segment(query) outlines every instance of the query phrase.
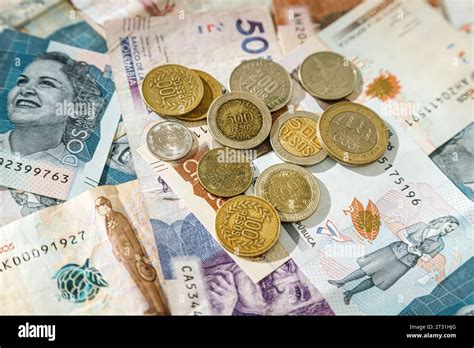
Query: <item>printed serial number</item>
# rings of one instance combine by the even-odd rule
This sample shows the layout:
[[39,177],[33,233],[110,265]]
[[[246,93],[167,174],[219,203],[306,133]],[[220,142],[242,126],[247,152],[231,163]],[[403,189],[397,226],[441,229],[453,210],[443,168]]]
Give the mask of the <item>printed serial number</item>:
[[0,167],[16,172],[20,172],[24,174],[29,174],[33,176],[38,176],[44,179],[48,178],[53,181],[57,181],[61,183],[68,183],[69,179],[69,175],[56,172],[46,169],[32,166],[28,164],[24,165],[24,163],[20,162],[13,161],[8,159],[6,160],[0,156]]
[[[417,197],[416,191],[410,190],[410,185],[405,182],[405,179],[398,170],[393,167],[393,164],[389,163],[389,159],[385,156],[379,158],[378,163],[385,164],[384,171],[389,173],[389,177],[393,177],[393,183],[397,185],[400,190],[404,194],[406,198],[412,198],[411,203],[416,206],[421,202],[421,199]],[[391,151],[396,147],[389,142],[387,147],[387,151]],[[389,139],[392,137],[393,133],[389,130],[388,135],[389,133]]]
[[85,231],[82,231],[75,233],[57,240],[53,240],[52,242],[43,244],[37,248],[33,248],[20,253],[12,257],[5,260],[1,261],[0,266],[0,273],[5,272],[9,269],[16,267],[29,262],[35,259],[39,259],[40,257],[48,254],[54,252],[60,251],[66,248],[77,244],[85,239],[84,237]]

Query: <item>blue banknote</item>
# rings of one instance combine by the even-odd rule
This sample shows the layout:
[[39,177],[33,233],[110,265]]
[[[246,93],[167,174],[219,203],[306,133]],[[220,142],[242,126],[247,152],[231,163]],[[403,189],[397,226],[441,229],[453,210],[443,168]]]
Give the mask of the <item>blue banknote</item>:
[[87,50],[83,50],[26,34],[10,30],[4,30],[0,35],[0,72],[0,97],[3,101],[0,105],[0,151],[2,155],[2,185],[59,199],[67,199],[99,183],[120,116],[120,111],[115,94],[115,86],[111,77],[111,70],[106,56]]
[[474,258],[471,258],[435,287],[430,294],[417,298],[410,302],[399,315],[474,315],[474,279],[471,274],[474,268]]
[[438,166],[471,201],[474,201],[474,123],[471,124],[430,155],[431,158]]

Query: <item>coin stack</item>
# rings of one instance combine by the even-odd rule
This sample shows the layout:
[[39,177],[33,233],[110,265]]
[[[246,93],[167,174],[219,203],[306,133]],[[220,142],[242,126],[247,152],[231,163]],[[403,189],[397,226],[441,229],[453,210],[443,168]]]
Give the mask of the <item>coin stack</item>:
[[[210,134],[222,147],[211,149],[201,157],[198,163],[197,176],[202,188],[216,197],[229,198],[217,213],[215,223],[216,234],[223,247],[236,255],[244,257],[255,257],[267,252],[278,240],[281,222],[293,222],[303,220],[315,213],[320,200],[320,189],[317,178],[303,166],[317,165],[328,156],[345,165],[363,165],[377,160],[384,152],[388,143],[387,131],[383,122],[378,115],[365,106],[343,100],[351,95],[362,78],[352,63],[340,55],[330,52],[317,52],[304,59],[299,69],[299,81],[305,90],[317,99],[335,102],[320,115],[302,110],[279,112],[272,124],[272,113],[285,107],[292,98],[292,79],[286,70],[277,63],[261,59],[244,61],[234,69],[230,76],[229,85],[230,91],[226,93],[219,82],[208,73],[172,64],[159,66],[151,70],[143,80],[142,91],[143,99],[150,109],[164,117],[175,117],[176,121],[162,121],[152,126],[147,134],[148,149],[158,159],[169,162],[186,158],[192,152],[193,144],[196,140],[186,125],[190,122],[206,119]],[[255,183],[255,195],[244,195],[251,185],[253,178],[252,160],[242,150],[254,149],[268,137],[273,150],[284,163],[269,166],[258,177]],[[228,156],[233,151],[235,156]]]

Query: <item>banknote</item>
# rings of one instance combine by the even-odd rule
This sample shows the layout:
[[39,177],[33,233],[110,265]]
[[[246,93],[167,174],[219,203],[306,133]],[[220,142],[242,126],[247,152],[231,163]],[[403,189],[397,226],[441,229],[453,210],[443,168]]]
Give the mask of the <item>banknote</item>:
[[474,202],[474,123],[471,124],[450,140],[430,155],[431,158],[438,166],[455,184],[469,199]]
[[343,16],[319,33],[320,38],[330,49],[342,54],[352,60],[359,68],[364,78],[363,94],[358,99],[374,108],[383,107],[403,125],[428,155],[464,129],[473,121],[472,110],[473,81],[472,48],[462,35],[451,27],[445,20],[423,1],[382,0],[365,2]]
[[122,118],[121,118],[116,132],[112,144],[99,184],[102,185],[116,185],[137,179],[131,155],[131,151],[128,139],[126,128]]
[[45,196],[15,189],[0,186],[0,226],[3,226],[9,223],[22,218],[45,208],[63,203],[63,201]]
[[284,54],[288,54],[291,50],[300,45],[313,36],[317,35],[318,32],[354,7],[362,2],[362,0],[344,0],[340,1],[324,0],[273,0],[273,10],[275,17],[275,21],[279,43]]
[[263,7],[269,9],[272,0],[230,0],[208,1],[184,0],[138,0],[134,1],[126,0],[116,0],[112,2],[108,2],[89,0],[71,0],[72,3],[83,15],[88,17],[97,24],[102,25],[108,20],[134,17],[138,16],[142,17],[153,16],[175,16],[180,14],[213,11],[232,10],[240,10],[247,8]]
[[1,68],[0,97],[3,101],[0,113],[0,185],[57,199],[64,199],[72,197],[98,184],[120,116],[120,111],[111,74],[108,56],[10,30],[5,30],[0,34]]
[[[214,226],[214,218],[217,208],[224,202],[208,195],[197,185],[195,163],[212,144],[212,140],[204,123],[187,124],[198,138],[199,150],[196,156],[180,166],[173,166],[153,160],[153,168],[136,152],[144,145],[144,137],[149,126],[163,118],[146,108],[141,99],[139,85],[145,74],[154,66],[170,62],[204,70],[211,74],[225,86],[231,71],[241,60],[259,57],[278,59],[281,55],[269,12],[263,9],[253,9],[242,11],[211,12],[161,17],[151,17],[145,21],[141,18],[107,21],[105,27],[117,88],[130,143],[136,171],[144,192],[153,192],[160,177],[182,198],[210,233],[215,235]],[[253,281],[259,281],[281,265],[287,260],[287,253],[278,245],[262,259],[253,261],[232,255],[237,264],[246,272]],[[157,206],[151,193],[148,206]]]
[[1,0],[0,3],[2,10],[0,14],[0,27],[8,27],[15,28],[23,25],[32,19],[59,3],[62,0],[24,0],[20,1],[16,0]]
[[93,28],[69,2],[65,1],[60,1],[32,18],[22,20],[20,25],[11,26],[22,32],[69,45],[106,54],[107,48],[104,37]]
[[[322,294],[336,314],[367,314],[378,315],[452,313],[474,303],[472,279],[459,276],[468,271],[474,252],[474,204],[447,178],[414,141],[409,134],[392,115],[375,106],[374,110],[383,118],[388,129],[389,141],[385,154],[375,163],[361,167],[350,167],[342,165],[329,158],[318,164],[307,168],[318,180],[321,190],[320,204],[314,215],[304,221],[284,224],[284,232],[291,238],[291,243],[287,243],[287,239],[280,239],[294,261],[309,280]],[[290,73],[295,72],[303,59],[313,52],[328,49],[316,36],[279,61]],[[295,92],[289,106],[290,110],[307,110],[318,113],[324,111],[319,103],[307,94],[295,79]],[[254,160],[253,164],[257,172],[281,161],[273,151]],[[443,284],[461,287],[455,291],[445,288]]]
[[456,30],[462,32],[466,39],[470,41],[474,45],[474,5],[473,1],[469,0],[441,0],[441,6],[443,10],[446,17]]
[[160,285],[162,278],[159,262],[159,257],[142,194],[137,180],[118,186],[103,186],[92,189],[62,204],[39,211],[0,229],[0,314],[163,314],[167,312]]
[[151,222],[160,254],[160,260],[165,281],[164,286],[169,300],[171,313],[175,315],[329,315],[334,314],[327,302],[318,291],[306,278],[291,259],[256,284],[247,275],[223,250],[194,215],[190,213],[183,218],[168,222],[152,218]]

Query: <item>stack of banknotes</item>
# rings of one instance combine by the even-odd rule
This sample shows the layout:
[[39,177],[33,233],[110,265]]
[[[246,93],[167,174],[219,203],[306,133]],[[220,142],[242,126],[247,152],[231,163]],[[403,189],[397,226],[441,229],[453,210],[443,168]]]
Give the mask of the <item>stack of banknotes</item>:
[[[472,1],[380,0],[260,0],[256,1],[124,0],[108,1],[86,0],[0,0],[0,314],[286,315],[466,315],[474,313],[474,74]],[[291,79],[291,94],[282,109],[270,111],[273,124],[286,112],[310,112],[320,116],[333,102],[327,103],[311,95],[299,74],[305,58],[330,51],[349,59],[359,82],[343,96],[379,114],[389,135],[385,152],[372,163],[353,167],[330,156],[305,166],[319,184],[319,207],[303,219],[283,219],[277,242],[265,253],[251,258],[223,249],[216,232],[215,217],[226,200],[205,191],[198,176],[198,162],[210,149],[219,148],[204,117],[177,120],[193,135],[195,150],[185,161],[172,162],[152,156],[146,143],[149,130],[167,117],[156,112],[142,98],[142,82],[151,69],[172,63],[209,74],[221,84],[223,96],[233,89],[230,75],[243,62],[260,59],[278,63]],[[284,161],[265,140],[258,156],[251,162],[253,177],[244,195],[255,195],[258,175]]]

